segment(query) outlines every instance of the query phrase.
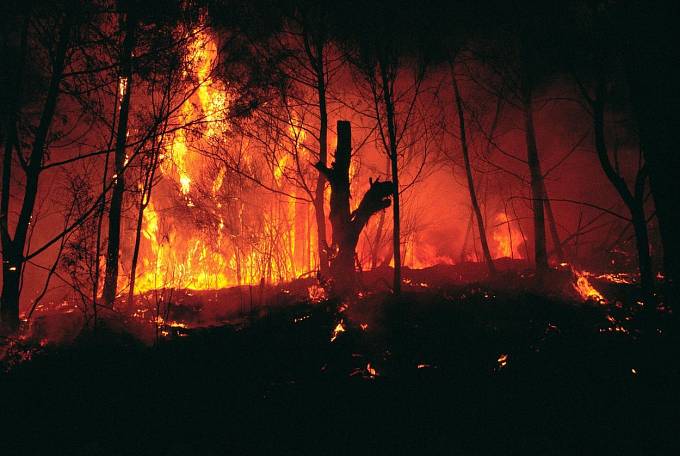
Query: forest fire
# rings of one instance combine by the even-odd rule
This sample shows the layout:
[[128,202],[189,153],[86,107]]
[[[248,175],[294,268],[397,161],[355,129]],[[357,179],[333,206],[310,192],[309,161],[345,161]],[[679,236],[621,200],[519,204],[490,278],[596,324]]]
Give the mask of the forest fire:
[[[569,0],[559,10],[533,2],[450,2],[445,5],[402,2],[211,0],[8,0],[0,4],[0,255],[0,423],[9,436],[0,447],[20,444],[18,454],[64,453],[69,454],[318,454],[342,447],[442,454],[542,454],[569,449],[572,453],[672,454],[668,430],[678,408],[680,333],[676,310],[680,267],[677,132],[675,38],[677,5]],[[35,439],[36,416],[47,425]],[[630,416],[639,424],[632,438],[628,434]]]

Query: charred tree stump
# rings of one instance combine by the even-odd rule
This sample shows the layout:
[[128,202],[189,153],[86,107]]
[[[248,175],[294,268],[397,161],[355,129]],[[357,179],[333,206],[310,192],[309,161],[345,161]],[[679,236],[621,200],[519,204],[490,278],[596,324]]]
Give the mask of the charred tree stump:
[[333,291],[340,295],[348,294],[356,287],[355,253],[360,233],[374,214],[389,207],[391,203],[390,197],[393,193],[393,184],[389,181],[384,182],[369,180],[370,188],[364,195],[356,210],[350,212],[350,187],[349,172],[351,157],[351,126],[349,121],[337,121],[337,148],[334,162],[330,168],[321,163],[317,163],[316,167],[329,183],[331,188],[330,205],[330,220],[332,228],[332,246],[330,258],[330,270],[333,281]]

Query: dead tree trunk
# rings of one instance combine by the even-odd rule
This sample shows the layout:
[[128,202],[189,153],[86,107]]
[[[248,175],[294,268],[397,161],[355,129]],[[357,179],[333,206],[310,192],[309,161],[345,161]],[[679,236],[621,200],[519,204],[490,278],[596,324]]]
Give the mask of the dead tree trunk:
[[333,232],[333,254],[330,259],[330,271],[333,278],[335,292],[340,295],[350,293],[356,286],[355,273],[355,253],[360,234],[372,215],[390,206],[390,197],[393,193],[393,184],[389,182],[376,182],[370,181],[370,188],[364,195],[356,211],[350,212],[350,191],[349,170],[351,158],[351,127],[349,121],[338,121],[337,125],[338,139],[335,160],[330,168],[319,162],[316,166],[329,183],[331,187],[330,210],[330,220]]
[[476,217],[484,257],[488,270],[489,274],[494,275],[496,271],[488,244],[484,223],[477,197],[475,186],[469,155],[465,124],[463,105],[462,99],[455,75],[453,64],[450,65],[451,75],[459,123],[460,144],[464,160],[468,187],[471,204]]
[[115,159],[115,184],[112,191],[112,196],[109,211],[109,223],[106,265],[103,293],[103,304],[108,307],[112,307],[116,296],[117,289],[122,205],[125,188],[125,168],[127,135],[131,93],[133,84],[132,71],[132,56],[135,39],[135,21],[128,12],[125,22],[125,36],[121,52],[121,63],[120,83],[124,89],[121,102],[116,140]]

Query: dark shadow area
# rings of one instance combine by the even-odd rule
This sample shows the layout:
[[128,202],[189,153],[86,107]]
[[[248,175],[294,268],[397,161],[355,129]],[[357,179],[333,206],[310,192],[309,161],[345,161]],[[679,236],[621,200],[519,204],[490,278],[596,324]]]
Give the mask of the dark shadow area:
[[[598,305],[536,295],[528,291],[476,284],[424,290],[409,287],[398,301],[386,295],[370,294],[338,312],[338,302],[300,303],[274,307],[236,325],[177,330],[154,347],[145,346],[130,335],[101,328],[98,334],[83,334],[70,345],[45,346],[1,376],[3,434],[13,436],[3,440],[3,454],[157,454],[161,455],[382,453],[399,454],[674,454],[678,443],[679,394],[678,335],[667,312],[645,312],[631,304]],[[341,320],[344,331],[333,331]]]

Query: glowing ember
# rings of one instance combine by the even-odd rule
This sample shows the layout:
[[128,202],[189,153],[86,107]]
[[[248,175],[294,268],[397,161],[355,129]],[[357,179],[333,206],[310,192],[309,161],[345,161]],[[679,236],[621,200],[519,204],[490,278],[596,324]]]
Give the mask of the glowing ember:
[[508,362],[509,356],[508,354],[500,354],[497,360],[499,370],[507,366]]
[[331,337],[330,342],[334,342],[340,333],[342,333],[346,331],[342,319],[336,326],[333,331]]
[[631,284],[635,283],[634,277],[632,274],[622,273],[610,273],[606,274],[602,274],[595,277],[595,278],[606,281],[611,283],[622,284]]
[[304,316],[296,317],[293,320],[294,323],[298,323],[308,319],[310,318],[310,315],[302,315]]
[[318,303],[326,300],[327,298],[325,289],[317,284],[314,284],[308,287],[308,297],[311,303]]
[[[626,328],[620,324],[620,323],[615,317],[609,314],[605,316],[610,325],[604,328],[600,328],[599,333],[618,333],[628,335],[630,335],[630,331]],[[631,320],[628,316],[625,320]]]
[[366,370],[370,378],[374,378],[378,376],[379,375],[376,369],[369,363],[367,363]]

